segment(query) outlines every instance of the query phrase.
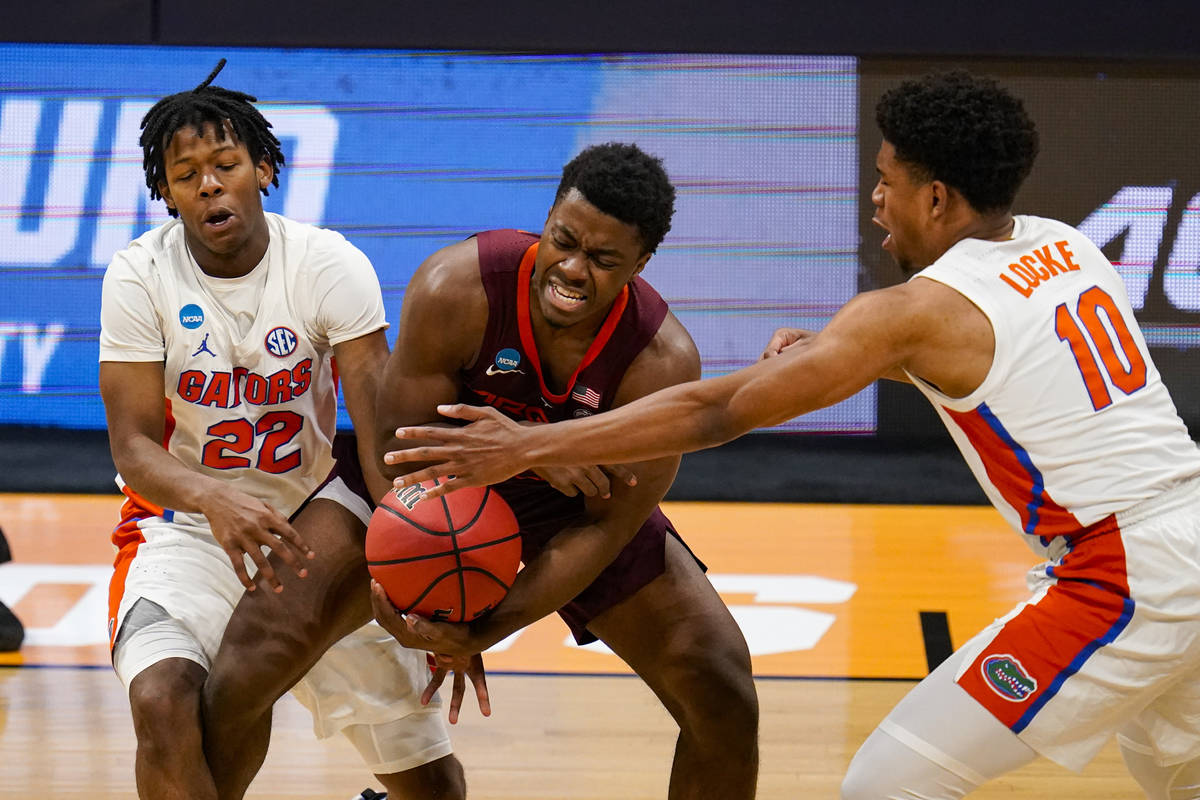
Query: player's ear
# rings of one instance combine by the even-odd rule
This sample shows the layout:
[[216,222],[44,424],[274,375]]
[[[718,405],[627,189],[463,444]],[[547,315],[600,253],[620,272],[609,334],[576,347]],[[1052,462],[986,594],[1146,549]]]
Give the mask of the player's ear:
[[274,176],[274,167],[272,163],[263,157],[256,166],[256,172],[260,189],[265,191],[270,186]]
[[168,208],[173,210],[177,210],[169,187],[166,181],[158,181],[158,190]]
[[649,252],[647,252],[640,257],[632,274],[631,279],[639,274],[644,268],[646,264],[653,254]]
[[929,203],[928,208],[932,217],[938,218],[945,214],[950,193],[950,189],[944,182],[937,180],[933,180],[928,184],[929,196]]

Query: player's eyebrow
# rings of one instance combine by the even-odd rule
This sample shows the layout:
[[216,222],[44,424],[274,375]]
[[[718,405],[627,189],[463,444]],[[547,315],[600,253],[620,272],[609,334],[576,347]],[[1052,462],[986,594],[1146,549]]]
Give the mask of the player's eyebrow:
[[[169,166],[173,166],[188,163],[196,159],[194,155],[181,155],[171,162]],[[223,153],[229,150],[236,150],[236,144],[225,142],[212,151],[213,155]]]
[[[604,255],[616,257],[623,255],[621,250],[615,247],[598,247],[596,248],[589,248],[586,252],[590,255]],[[556,227],[578,243],[580,238],[569,226],[561,222],[557,222]]]

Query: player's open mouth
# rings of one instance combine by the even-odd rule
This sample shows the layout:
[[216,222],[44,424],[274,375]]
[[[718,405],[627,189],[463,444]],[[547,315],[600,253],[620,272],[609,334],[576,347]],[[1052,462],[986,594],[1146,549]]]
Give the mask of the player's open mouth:
[[892,241],[892,236],[889,228],[877,217],[872,217],[872,222],[884,230],[887,234],[881,244],[882,248],[887,249]]
[[233,213],[227,210],[222,209],[212,213],[205,218],[205,224],[210,227],[219,228],[227,226],[230,220],[234,217]]
[[560,307],[567,309],[574,309],[580,305],[587,299],[586,295],[550,282],[548,288],[548,293],[552,301]]

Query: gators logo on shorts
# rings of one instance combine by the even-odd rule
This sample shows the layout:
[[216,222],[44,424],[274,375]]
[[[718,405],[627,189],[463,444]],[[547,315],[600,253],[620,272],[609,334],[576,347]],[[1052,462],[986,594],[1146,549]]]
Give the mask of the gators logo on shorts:
[[1038,685],[1036,680],[1028,674],[1023,666],[1014,656],[1007,654],[998,654],[985,658],[981,665],[981,671],[991,689],[1003,698],[1012,702],[1021,702],[1027,699],[1036,691]]

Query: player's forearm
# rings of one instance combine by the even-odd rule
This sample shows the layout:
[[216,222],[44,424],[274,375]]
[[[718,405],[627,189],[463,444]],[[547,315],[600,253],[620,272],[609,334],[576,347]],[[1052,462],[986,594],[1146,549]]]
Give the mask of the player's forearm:
[[158,443],[142,435],[133,435],[112,444],[114,463],[126,485],[145,499],[164,508],[190,513],[203,513],[207,502],[212,500],[214,495],[225,487],[221,481],[197,472],[186,465]]
[[536,559],[521,570],[505,598],[493,611],[481,620],[471,623],[473,636],[477,638],[481,650],[489,647],[515,632],[560,609],[585,589],[616,556],[626,539],[615,540],[611,533],[593,525],[566,529],[553,537]]
[[520,446],[523,463],[541,466],[562,466],[587,464],[631,463],[713,447],[737,437],[756,426],[754,422],[732,412],[730,402],[735,386],[722,384],[724,377],[681,384],[659,391],[618,408],[583,419],[525,429]]

